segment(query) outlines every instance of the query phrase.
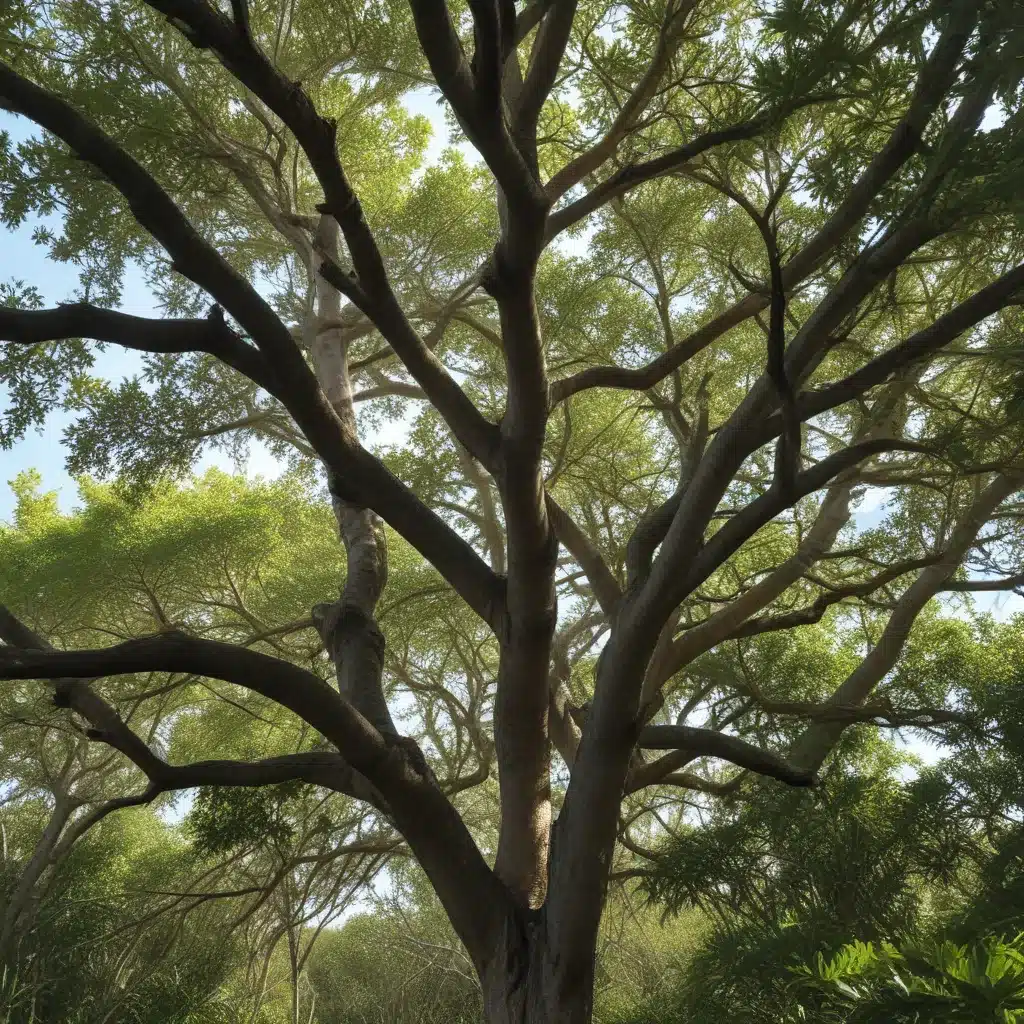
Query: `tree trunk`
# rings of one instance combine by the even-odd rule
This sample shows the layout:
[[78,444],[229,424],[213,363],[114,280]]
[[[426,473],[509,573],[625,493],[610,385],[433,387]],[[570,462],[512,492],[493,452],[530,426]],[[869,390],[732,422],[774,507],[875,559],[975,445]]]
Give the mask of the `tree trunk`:
[[481,973],[485,1020],[490,1024],[588,1024],[591,1020],[593,996],[593,956],[589,960],[589,969],[570,976],[563,967],[564,959],[550,946],[547,911],[517,911],[509,918],[491,962]]

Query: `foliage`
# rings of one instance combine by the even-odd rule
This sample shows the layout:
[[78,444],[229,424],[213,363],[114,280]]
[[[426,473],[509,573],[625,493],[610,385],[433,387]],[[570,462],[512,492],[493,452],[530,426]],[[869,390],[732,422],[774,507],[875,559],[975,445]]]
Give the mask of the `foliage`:
[[937,1022],[986,1021],[1015,1024],[1024,1012],[1024,936],[1011,939],[991,937],[981,939],[968,946],[946,941],[896,947],[885,942],[880,946],[855,942],[843,947],[828,962],[819,954],[812,966],[797,968],[796,990],[815,989],[825,994],[825,1006],[817,1010],[818,1018],[868,1022],[928,1020]]

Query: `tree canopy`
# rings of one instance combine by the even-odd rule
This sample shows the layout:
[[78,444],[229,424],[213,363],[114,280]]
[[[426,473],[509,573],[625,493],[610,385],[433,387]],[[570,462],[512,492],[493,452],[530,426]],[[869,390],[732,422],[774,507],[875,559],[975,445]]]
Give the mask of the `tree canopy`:
[[[57,408],[75,414],[64,438],[69,470],[117,484],[84,483],[84,511],[68,518],[23,478],[16,521],[4,534],[0,675],[33,723],[8,755],[37,768],[54,810],[34,868],[8,909],[8,944],[62,842],[113,811],[201,788],[189,816],[195,848],[213,857],[259,841],[261,870],[288,874],[298,968],[303,920],[329,916],[345,886],[408,854],[422,867],[473,967],[488,1021],[590,1021],[601,918],[610,881],[650,875],[684,822],[805,790],[771,812],[811,832],[828,766],[871,757],[890,729],[970,747],[982,763],[1006,741],[1014,688],[974,658],[1008,658],[938,613],[942,602],[1021,587],[1022,427],[1022,24],[1013,0],[779,2],[496,0],[347,3],[343,0],[13,0],[0,13],[0,104],[33,127],[19,143],[0,135],[0,199],[8,227],[44,215],[35,240],[80,271],[74,301],[51,306],[32,282],[8,281],[0,294],[2,442],[10,446]],[[282,482],[251,487],[222,477],[178,487],[209,448],[239,455],[258,440],[288,467]],[[93,372],[96,348],[106,345],[142,352],[142,372],[118,383]],[[163,315],[147,318],[117,309],[126,273],[143,273]],[[430,156],[431,121],[413,110],[426,94],[440,101],[454,145]],[[293,862],[306,856],[329,861],[329,881]],[[683,888],[714,884],[686,868]]]

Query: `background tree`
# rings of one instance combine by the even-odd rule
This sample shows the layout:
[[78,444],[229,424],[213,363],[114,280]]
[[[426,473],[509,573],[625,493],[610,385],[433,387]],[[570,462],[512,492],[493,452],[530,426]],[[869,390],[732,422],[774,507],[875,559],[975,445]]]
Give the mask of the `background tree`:
[[[7,340],[8,439],[61,401],[84,412],[69,437],[73,467],[128,470],[136,485],[187,466],[209,440],[256,435],[326,471],[347,564],[339,600],[318,602],[310,618],[330,659],[307,669],[260,639],[248,646],[171,615],[151,637],[55,650],[11,613],[3,618],[2,676],[51,679],[56,700],[88,722],[89,736],[124,754],[150,781],[132,800],[195,785],[315,784],[364,803],[371,820],[396,830],[423,868],[477,971],[489,1021],[589,1020],[599,926],[617,843],[637,857],[671,791],[733,793],[749,778],[683,769],[708,757],[796,786],[809,786],[852,724],[964,727],[964,712],[892,681],[916,618],[941,591],[1012,588],[1019,583],[1017,346],[1022,288],[1019,218],[1021,37],[1014,3],[701,4],[471,3],[465,12],[428,0],[401,7],[151,0],[143,4],[17,3],[4,8],[0,102],[48,133],[4,150],[4,214],[67,211],[53,254],[83,263],[79,301],[49,309],[24,285],[6,289],[0,336]],[[218,742],[179,761],[138,728],[123,700],[87,680],[149,672],[224,681],[284,707],[323,747],[260,758]],[[378,621],[391,568],[381,520],[425,560],[443,613],[410,634],[406,663],[386,651]],[[814,677],[786,682],[744,667],[745,640],[817,621],[842,609],[857,625]],[[453,157],[415,176],[425,130],[398,102],[409,82],[434,82],[479,164]],[[86,338],[149,352],[144,379],[113,390],[89,378]],[[150,321],[111,310],[127,260],[143,264],[171,315]],[[402,450],[374,453],[361,444],[356,398],[392,415],[414,402]],[[496,840],[475,831],[453,795],[489,776],[492,743],[499,817]],[[415,696],[423,668],[437,697],[417,744],[387,693],[389,675]],[[857,531],[850,512],[864,484],[894,488],[889,530]],[[478,764],[454,776],[435,751],[444,735]],[[737,659],[702,679],[695,658],[728,644]],[[551,243],[584,231],[591,238],[579,257]],[[462,634],[452,658],[438,636]]]

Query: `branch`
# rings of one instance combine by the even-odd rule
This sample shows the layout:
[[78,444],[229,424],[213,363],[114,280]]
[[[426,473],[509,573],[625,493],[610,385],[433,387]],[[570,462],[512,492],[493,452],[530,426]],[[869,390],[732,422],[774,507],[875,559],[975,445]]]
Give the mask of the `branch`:
[[557,538],[584,571],[602,610],[610,619],[622,596],[621,586],[592,540],[560,505],[548,494],[546,498],[548,514]]
[[[368,316],[420,386],[424,395],[448,424],[459,441],[487,467],[492,470],[500,438],[498,427],[486,419],[450,374],[444,364],[412,326],[385,279],[386,292],[376,294],[353,290],[351,278],[335,263],[328,259],[320,263],[319,272],[323,278],[353,301]],[[346,232],[350,252],[352,243]]]
[[664,501],[645,512],[639,520],[628,541],[626,554],[627,580],[630,585],[642,579],[649,572],[654,552],[665,537],[679,508],[689,479],[682,479],[674,492]]
[[489,456],[488,436],[496,429],[491,427],[413,328],[393,292],[379,248],[365,219],[357,196],[348,181],[337,154],[335,120],[322,118],[300,86],[288,80],[272,65],[248,34],[239,32],[230,19],[198,0],[145,0],[149,5],[167,16],[177,27],[186,26],[185,36],[195,47],[212,49],[226,69],[274,112],[296,137],[325,194],[322,213],[331,213],[343,231],[356,273],[355,279],[327,260],[319,271],[365,312],[462,440],[485,463]]
[[470,67],[480,107],[500,117],[501,94],[506,44],[503,36],[500,11],[496,0],[468,0],[474,27],[474,50]]
[[[244,277],[238,274],[216,250],[198,234],[170,198],[142,166],[72,108],[0,63],[0,104],[25,115],[65,141],[76,152],[103,172],[123,195],[138,220],[172,256],[175,268],[209,292],[244,328],[271,362],[274,370],[266,387],[288,410],[318,455],[351,492],[353,502],[373,509],[427,558],[481,617],[494,627],[503,601],[502,584],[471,546],[431,511],[377,459],[347,435],[284,324]],[[198,9],[226,26],[232,40],[239,41],[239,34],[228,20],[192,0],[179,0],[190,12]]]
[[[487,60],[492,62],[485,74],[492,76],[489,86],[478,92],[478,84],[465,58],[462,46],[445,0],[411,0],[410,4],[420,45],[436,82],[470,141],[481,154],[501,189],[513,204],[527,210],[541,211],[547,207],[542,189],[509,135],[503,115],[496,100],[500,92],[500,82],[493,81],[495,53],[488,54]],[[474,0],[474,24],[480,26],[485,0]],[[484,53],[491,44],[478,36],[478,42],[485,42]],[[501,72],[500,53],[497,57],[499,76]],[[500,12],[495,12],[495,20],[500,20]]]
[[530,61],[512,123],[512,134],[520,150],[533,167],[536,163],[536,132],[540,112],[555,83],[562,58],[568,44],[577,7],[577,0],[553,0],[539,27],[534,43]]
[[817,722],[830,722],[848,724],[869,724],[890,728],[929,728],[940,724],[976,725],[968,716],[946,709],[925,707],[913,709],[895,708],[886,700],[860,706],[796,701],[779,701],[767,699],[753,695],[758,707],[769,714],[804,717]]
[[637,745],[645,749],[684,750],[692,757],[705,756],[719,758],[759,774],[774,778],[793,786],[813,786],[818,782],[814,772],[794,766],[775,753],[761,749],[739,738],[713,730],[676,725],[655,725],[642,728]]
[[[799,417],[805,420],[856,398],[873,387],[885,382],[893,373],[932,354],[1003,308],[1019,300],[1024,284],[1024,264],[1020,264],[920,330],[837,383],[803,394],[797,403]],[[776,428],[778,416],[772,416],[765,429]]]
[[0,341],[22,344],[36,344],[73,338],[87,338],[141,351],[165,353],[205,352],[220,359],[268,391],[271,380],[269,364],[258,350],[242,341],[227,325],[218,306],[206,319],[152,319],[104,309],[82,302],[65,304],[47,310],[25,310],[0,307]]
[[[382,793],[396,823],[438,891],[462,940],[481,957],[509,896],[491,872],[462,821],[429,772],[421,772],[404,742],[389,742],[338,693],[316,675],[293,664],[245,648],[170,632],[97,650],[72,651],[0,649],[0,679],[87,679],[102,675],[157,671],[189,673],[230,682],[258,693],[291,710],[329,739],[350,765]],[[119,717],[85,685],[72,687],[73,696],[88,721],[100,721],[105,738],[114,737],[124,746],[117,746],[147,773],[159,774],[164,765],[134,733],[118,730]],[[18,641],[35,636],[0,606],[0,636]],[[204,769],[211,774],[226,772],[218,762],[208,762]],[[478,913],[481,899],[487,900],[488,913]]]
[[25,679],[44,678],[62,681],[57,687],[57,702],[72,705],[103,734],[104,741],[122,751],[151,777],[160,774],[162,763],[137,736],[124,728],[114,709],[84,684],[71,685],[69,681],[111,675],[158,671],[221,679],[257,692],[294,712],[317,729],[339,748],[351,753],[350,763],[399,780],[403,773],[390,764],[387,744],[356,710],[319,677],[291,663],[249,649],[171,631],[96,650],[58,651],[17,619],[6,607],[0,605],[0,636],[7,646],[0,647],[0,679]]
[[[208,785],[235,786],[258,786],[299,779],[354,796],[365,796],[365,788],[355,784],[353,769],[338,755],[328,752],[285,755],[254,762],[223,760],[203,761],[181,766],[173,766],[159,758],[138,735],[131,730],[114,709],[85,682],[70,672],[66,675],[54,676],[54,703],[74,710],[89,723],[88,738],[105,743],[125,755],[146,775],[149,785],[143,793],[107,801],[88,815],[76,827],[75,834],[80,835],[114,810],[150,802],[165,791]],[[18,678],[14,675],[4,676],[5,668],[14,668],[21,662],[30,662],[35,658],[52,659],[61,653],[23,623],[4,606],[0,604],[0,636],[7,646],[0,647],[0,677]]]
[[626,390],[648,390],[728,331],[765,308],[768,302],[763,296],[753,294],[746,297],[644,366],[632,368],[613,366],[590,367],[570,376],[554,381],[550,389],[550,404],[552,408],[578,392],[599,387]]
[[4,63],[0,61],[0,106],[25,116],[61,139],[77,154],[103,173],[126,200],[134,217],[169,253],[175,270],[207,291],[237,320],[259,347],[273,354],[292,353],[301,360],[288,331],[271,308],[252,286],[199,234],[169,196],[143,167],[100,130],[63,101],[19,75]]
[[694,0],[685,0],[677,6],[670,6],[661,27],[653,54],[646,70],[623,104],[607,132],[590,149],[576,157],[554,175],[546,184],[546,191],[552,202],[556,201],[567,191],[597,169],[613,155],[621,140],[625,137],[654,95],[682,40],[688,17],[696,5]]
[[652,160],[637,164],[628,164],[582,197],[554,212],[549,216],[545,238],[549,242],[559,234],[608,203],[643,183],[678,171],[699,156],[711,149],[732,142],[749,140],[763,133],[782,118],[802,107],[820,101],[820,97],[806,100],[782,112],[770,112],[729,127],[708,132]]
[[[934,564],[924,569],[897,602],[877,643],[835,690],[828,704],[836,706],[859,706],[865,703],[877,685],[898,662],[919,613],[956,571],[984,524],[1007,497],[1024,486],[1024,473],[1017,471],[996,476],[976,497],[973,503],[956,524],[942,557]],[[810,769],[817,770],[834,746],[848,722],[813,722],[792,746],[791,757],[795,762]]]
[[[829,607],[853,597],[865,597],[910,572],[925,568],[937,562],[942,555],[933,555],[901,562],[861,583],[836,587],[818,596],[812,604],[804,608],[776,615],[751,618],[730,633],[730,639],[737,639],[819,622]],[[953,586],[944,589],[958,589]]]
[[[924,129],[959,73],[959,62],[977,19],[977,4],[957,3],[948,23],[932,51],[920,75],[908,108],[883,146],[821,229],[782,269],[787,293],[812,273],[836,246],[867,213],[875,198],[894,175],[920,148]],[[640,368],[592,367],[552,385],[552,405],[586,388],[603,387],[644,390],[653,386],[731,328],[769,306],[767,296],[749,294],[691,336]],[[659,173],[677,170],[699,153],[723,142],[745,139],[761,133],[771,123],[765,118],[756,118],[728,130],[710,133],[659,159],[663,162],[673,156],[681,162]],[[621,192],[617,189],[615,176],[597,189],[608,189],[608,195],[588,196],[550,216],[548,223],[549,239]],[[626,188],[633,187],[636,171],[626,167],[619,175],[630,174]],[[653,161],[638,167],[658,170],[659,161]],[[697,152],[687,151],[699,145]]]
[[555,0],[534,0],[521,10],[516,18],[515,29],[515,45],[521,44],[529,33],[537,26],[552,6]]
[[[672,592],[685,596],[701,583],[748,539],[778,514],[802,498],[827,485],[830,480],[873,455],[896,450],[917,451],[928,450],[912,441],[880,438],[857,443],[831,455],[796,477],[789,493],[773,488],[744,507],[714,534],[700,550],[687,569],[678,573]],[[664,548],[658,562],[671,553],[665,553]]]
[[1024,571],[1008,577],[995,579],[952,581],[945,584],[942,589],[946,591],[957,592],[983,592],[1013,590],[1024,586]]

